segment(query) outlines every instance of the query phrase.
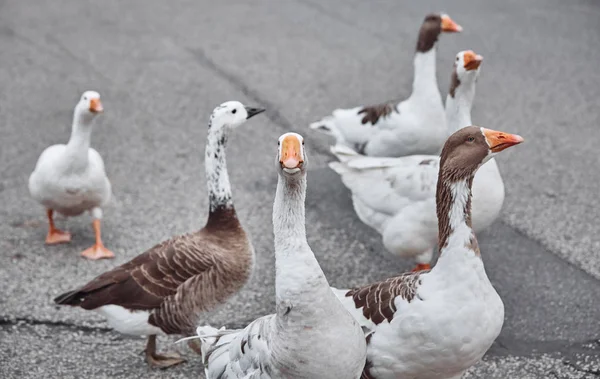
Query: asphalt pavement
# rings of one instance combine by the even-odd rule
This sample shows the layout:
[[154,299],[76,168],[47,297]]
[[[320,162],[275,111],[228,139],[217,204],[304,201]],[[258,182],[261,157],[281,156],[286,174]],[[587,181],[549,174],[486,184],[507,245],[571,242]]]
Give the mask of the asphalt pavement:
[[[308,124],[335,109],[408,96],[412,79],[412,58],[418,28],[427,11],[445,11],[465,29],[462,34],[442,35],[438,50],[438,82],[445,98],[455,53],[469,48],[484,56],[472,118],[477,125],[523,135],[527,142],[498,156],[507,194],[502,217],[478,238],[488,275],[506,304],[506,318],[502,333],[482,362],[468,372],[467,379],[600,378],[600,248],[598,191],[600,156],[596,150],[600,134],[600,3],[590,0],[420,1],[299,0],[279,1],[132,0],[126,1],[55,0],[51,2],[0,1],[0,255],[0,378],[201,378],[202,364],[184,345],[173,344],[176,338],[159,338],[160,350],[179,350],[190,359],[187,363],[167,371],[148,369],[142,358],[143,340],[113,333],[97,314],[54,306],[52,298],[131,258],[169,236],[201,228],[208,212],[203,157],[208,116],[215,106],[229,99],[268,109],[232,134],[227,153],[235,203],[242,222],[252,236],[257,253],[257,270],[245,290],[201,322],[239,327],[274,309],[274,260],[270,215],[277,177],[273,165],[277,138],[287,130],[304,134],[310,158],[307,216],[308,239],[332,286],[347,287],[385,278],[410,269],[413,262],[399,260],[384,251],[378,236],[356,219],[347,190],[327,166],[329,138],[308,130]],[[74,234],[71,245],[45,247],[46,219],[42,208],[27,195],[27,180],[41,151],[48,145],[68,141],[72,110],[82,91],[99,90],[106,111],[95,123],[91,144],[103,155],[116,197],[104,211],[103,238],[117,256],[113,261],[88,262],[77,255],[94,241],[89,218],[85,216],[57,222]]]

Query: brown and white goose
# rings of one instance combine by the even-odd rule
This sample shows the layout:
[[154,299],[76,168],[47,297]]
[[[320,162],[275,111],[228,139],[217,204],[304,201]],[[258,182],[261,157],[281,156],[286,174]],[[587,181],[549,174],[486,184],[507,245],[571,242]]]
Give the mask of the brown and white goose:
[[436,196],[440,255],[436,265],[429,271],[410,273],[350,290],[333,290],[366,331],[367,347],[367,359],[362,378],[378,379],[407,378],[418,379],[457,379],[483,356],[501,331],[504,319],[504,307],[501,299],[487,277],[476,237],[471,226],[471,191],[474,175],[478,168],[497,153],[524,140],[519,136],[469,125],[449,137],[442,151]]
[[336,109],[331,115],[309,125],[311,128],[335,137],[336,143],[346,146],[368,156],[397,157],[418,154],[438,154],[447,136],[444,109],[436,78],[436,47],[439,36],[442,32],[459,32],[463,29],[446,14],[431,14],[426,16],[420,29],[414,60],[414,77],[411,97],[399,103],[388,103],[372,106],[361,106],[349,109]]
[[248,237],[237,217],[234,207],[227,169],[225,151],[228,136],[231,130],[241,125],[249,118],[265,110],[246,107],[236,101],[229,101],[215,108],[210,118],[205,155],[205,166],[210,207],[208,220],[204,228],[196,232],[174,237],[155,246],[128,262],[97,277],[79,289],[65,293],[55,298],[55,302],[62,305],[77,306],[87,310],[95,310],[105,316],[111,327],[124,334],[149,336],[145,353],[148,364],[159,367],[168,367],[185,361],[177,355],[160,355],[156,353],[156,335],[173,334],[191,335],[195,333],[196,323],[201,314],[224,302],[243,287],[250,276],[254,262],[254,250]]

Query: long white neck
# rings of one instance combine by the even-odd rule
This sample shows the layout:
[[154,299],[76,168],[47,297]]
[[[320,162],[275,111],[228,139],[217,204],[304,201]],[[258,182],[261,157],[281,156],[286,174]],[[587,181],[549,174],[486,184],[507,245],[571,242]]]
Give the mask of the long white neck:
[[453,97],[452,94],[448,94],[446,100],[446,115],[448,130],[448,136],[465,127],[472,125],[471,116],[471,111],[475,94],[475,85],[474,80],[470,81],[465,83],[460,83],[456,89]]
[[[309,314],[319,311],[314,304],[329,299],[329,285],[306,239],[305,218],[306,175],[300,174],[304,176],[297,178],[286,178],[279,176],[273,211],[274,240],[276,263],[276,284],[277,314],[282,315],[288,313],[290,318],[305,317]],[[287,312],[286,307],[293,306],[295,311]]]
[[233,203],[231,189],[227,168],[226,159],[226,147],[228,135],[228,129],[226,126],[212,125],[212,119],[209,127],[205,152],[205,169],[209,198],[210,212],[212,213],[221,208],[233,208]]
[[82,167],[87,167],[91,140],[91,133],[92,129],[93,115],[80,111],[76,106],[74,112],[71,135],[66,147],[65,153],[68,161],[71,168]]
[[416,52],[414,58],[414,68],[413,91],[411,97],[422,97],[426,99],[432,99],[441,102],[441,96],[439,92],[436,75],[436,49],[435,46],[426,52]]

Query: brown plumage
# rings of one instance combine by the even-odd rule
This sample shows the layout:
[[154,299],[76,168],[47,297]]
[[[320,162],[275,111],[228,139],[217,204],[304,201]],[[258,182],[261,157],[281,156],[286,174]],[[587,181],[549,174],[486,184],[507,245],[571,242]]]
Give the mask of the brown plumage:
[[413,299],[416,294],[416,289],[420,282],[420,275],[426,271],[419,271],[421,272],[408,273],[365,286],[352,289],[346,293],[346,297],[352,297],[356,308],[362,310],[364,317],[370,320],[375,324],[379,324],[385,320],[391,323],[396,309],[394,299],[399,296],[409,302]]
[[210,214],[208,224],[200,231],[171,238],[155,246],[126,263],[97,277],[79,289],[58,296],[55,300],[57,304],[78,306],[89,311],[108,304],[121,306],[130,310],[145,310],[152,311],[148,322],[168,334],[188,334],[194,332],[198,315],[223,302],[242,287],[249,277],[252,265],[252,248],[248,238],[237,219],[234,208],[226,209],[220,208]]
[[442,31],[441,22],[441,16],[438,14],[430,14],[426,16],[420,29],[416,49],[419,52],[426,52],[432,49],[437,41],[439,36]]
[[398,113],[396,107],[388,103],[378,105],[363,107],[358,113],[359,115],[364,114],[364,116],[361,121],[362,124],[370,123],[374,126],[380,118],[385,118],[394,111]]

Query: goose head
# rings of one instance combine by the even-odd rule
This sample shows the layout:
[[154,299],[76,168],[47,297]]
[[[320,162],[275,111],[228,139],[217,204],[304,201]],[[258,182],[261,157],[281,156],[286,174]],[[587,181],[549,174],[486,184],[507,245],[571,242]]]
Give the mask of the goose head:
[[449,92],[450,96],[454,97],[459,86],[473,87],[476,82],[479,75],[481,64],[483,60],[482,56],[477,54],[471,50],[466,50],[460,52],[456,55],[451,79],[451,83]]
[[446,142],[441,153],[440,168],[440,175],[444,180],[452,182],[472,177],[480,166],[486,162],[498,153],[512,146],[519,144],[525,140],[521,136],[475,126],[469,126],[459,130],[450,136]]
[[450,33],[462,32],[462,27],[455,22],[446,14],[442,13],[443,14],[428,14],[425,18],[421,26],[417,44],[417,52],[426,52],[432,49],[435,45],[441,32]]
[[210,128],[221,128],[225,127],[230,128],[235,128],[241,125],[250,118],[265,111],[265,109],[248,107],[237,101],[228,101],[216,107],[211,114],[210,123]]
[[90,121],[98,114],[103,112],[103,106],[100,99],[100,94],[95,91],[85,91],[82,95],[80,99],[75,108],[75,113],[80,115],[86,121]]
[[289,178],[299,176],[305,173],[307,164],[303,137],[299,134],[290,132],[284,134],[279,137],[278,144],[277,165],[279,173],[284,176]]

